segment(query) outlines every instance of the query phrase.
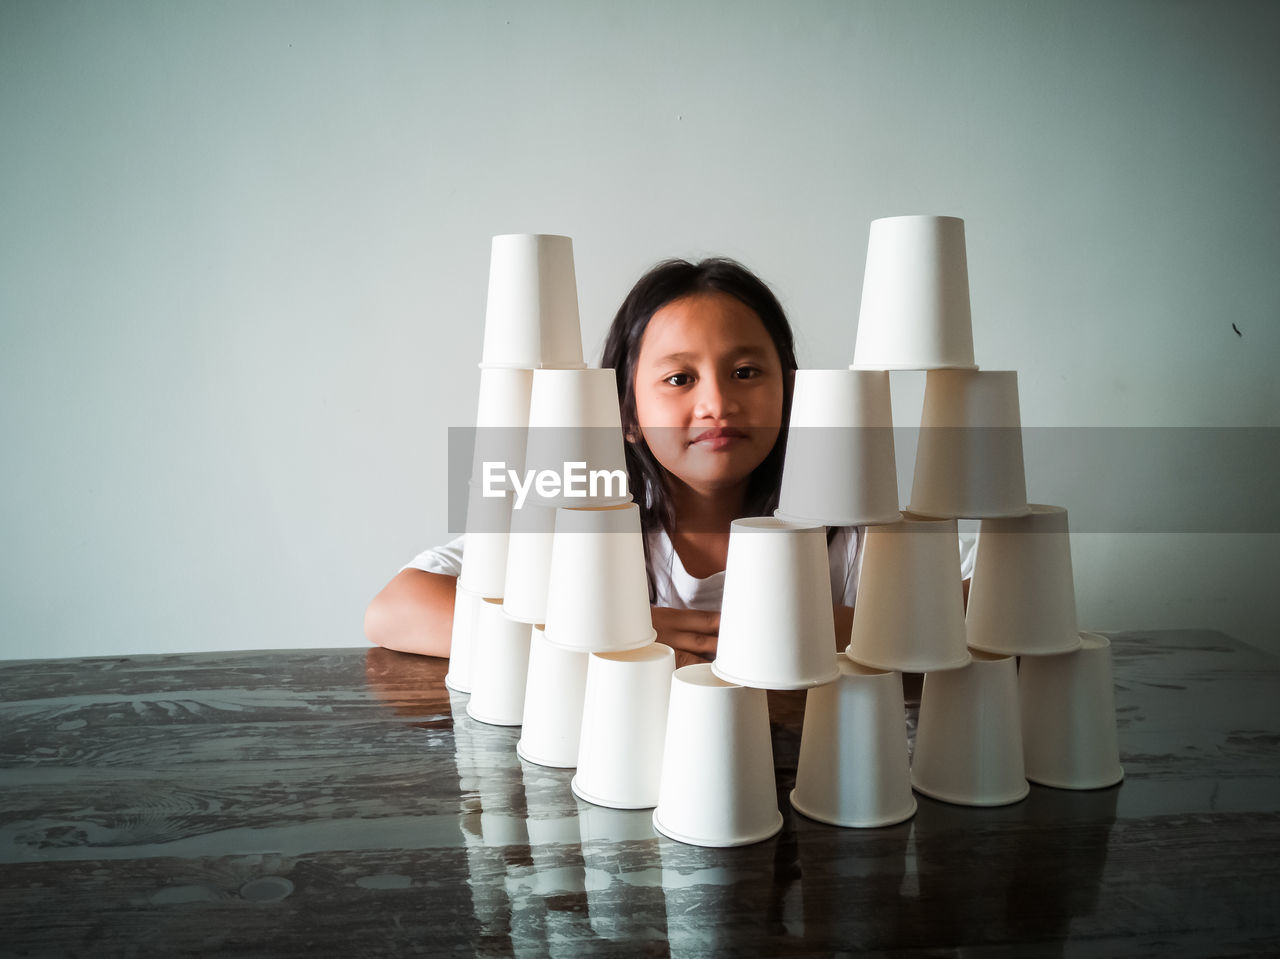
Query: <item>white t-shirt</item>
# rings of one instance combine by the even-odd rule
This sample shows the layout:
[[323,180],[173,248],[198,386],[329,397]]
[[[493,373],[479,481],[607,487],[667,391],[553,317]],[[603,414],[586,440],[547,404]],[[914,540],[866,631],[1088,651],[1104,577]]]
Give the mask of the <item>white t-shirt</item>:
[[[664,530],[649,534],[651,575],[653,579],[658,607],[717,610],[721,607],[725,573],[721,571],[704,578],[693,577],[685,569]],[[861,564],[863,538],[858,527],[839,527],[828,545],[829,564],[833,600],[840,605],[854,606]],[[402,569],[414,568],[457,577],[461,573],[464,536],[460,536],[441,546],[422,552]],[[977,539],[962,535],[959,543],[962,579],[972,575]]]

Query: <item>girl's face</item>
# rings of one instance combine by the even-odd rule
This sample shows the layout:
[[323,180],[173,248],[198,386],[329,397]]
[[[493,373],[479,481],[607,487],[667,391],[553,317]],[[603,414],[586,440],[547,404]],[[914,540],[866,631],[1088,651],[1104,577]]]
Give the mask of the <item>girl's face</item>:
[[782,423],[784,370],[775,347],[758,314],[728,293],[695,293],[667,304],[653,314],[644,332],[636,364],[634,390],[638,423],[643,436],[657,461],[670,473],[696,491],[707,493],[739,486],[768,455],[777,440]]

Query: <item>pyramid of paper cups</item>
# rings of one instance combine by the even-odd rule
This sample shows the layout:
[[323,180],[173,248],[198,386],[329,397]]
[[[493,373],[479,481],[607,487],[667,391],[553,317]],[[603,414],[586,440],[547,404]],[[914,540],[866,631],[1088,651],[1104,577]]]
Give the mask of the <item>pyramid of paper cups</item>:
[[[964,222],[956,217],[876,219],[871,226],[854,361],[847,370],[797,370],[779,506],[774,516],[741,518],[731,524],[718,649],[714,663],[676,669],[672,650],[654,642],[639,511],[623,487],[542,488],[528,478],[580,463],[583,474],[626,475],[614,371],[586,369],[582,359],[571,241],[561,236],[494,237],[463,572],[458,585],[448,686],[472,694],[467,713],[486,724],[522,726],[517,752],[528,763],[573,769],[572,793],[593,807],[653,808],[653,829],[681,842],[717,847],[761,841],[780,829],[764,690],[808,689],[792,807],[809,818],[843,827],[881,827],[912,816],[912,789],[956,804],[981,805],[1018,801],[1030,780],[1063,788],[1096,788],[1120,781],[1107,641],[1077,631],[1066,510],[1027,503],[1016,372],[981,370],[974,363]],[[925,398],[909,508],[900,512],[890,396],[889,370],[926,370]],[[845,653],[836,654],[827,527],[860,526],[858,600]],[[967,612],[960,576],[956,519],[982,520]],[[914,756],[908,758],[901,671],[926,673]],[[497,460],[525,480],[483,474]]]
[[[979,370],[974,360],[964,223],[954,217],[894,217],[871,223],[853,370],[925,370],[925,393],[909,507],[898,522],[866,526],[857,603],[847,657],[864,667],[925,673],[911,777],[915,790],[956,804],[987,805],[1016,801],[1027,794],[1027,779],[1064,788],[1097,788],[1120,779],[1106,639],[1082,639],[1077,626],[1066,509],[1027,502],[1016,372]],[[966,611],[956,549],[956,519],[979,519],[978,546]]]

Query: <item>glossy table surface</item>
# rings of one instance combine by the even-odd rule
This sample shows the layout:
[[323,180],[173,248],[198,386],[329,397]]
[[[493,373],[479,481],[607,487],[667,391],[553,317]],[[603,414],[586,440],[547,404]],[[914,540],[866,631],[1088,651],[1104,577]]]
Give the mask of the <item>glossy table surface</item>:
[[572,772],[529,765],[514,755],[519,730],[477,724],[441,684],[447,663],[375,649],[229,653],[0,663],[0,956],[753,955],[1260,955],[1280,952],[1280,661],[1215,632],[1168,631],[1112,635],[1124,783],[1104,791],[1072,792],[1033,786],[1026,801],[1002,808],[966,808],[920,798],[917,815],[901,825],[871,830],[839,829],[801,818],[785,802],[795,776],[804,693],[770,694],[774,755],[784,828],[768,842],[728,850],[686,846],[654,834],[648,811],[612,811],[578,802],[568,788]]

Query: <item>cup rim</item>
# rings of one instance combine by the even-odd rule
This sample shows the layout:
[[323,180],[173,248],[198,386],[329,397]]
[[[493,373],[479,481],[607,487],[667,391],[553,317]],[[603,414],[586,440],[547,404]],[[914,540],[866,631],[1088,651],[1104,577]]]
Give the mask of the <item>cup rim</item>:
[[515,750],[519,758],[534,765],[564,769],[576,768],[576,756],[573,762],[553,761],[546,758],[540,758],[525,745],[524,736],[516,744]]
[[930,798],[955,805],[993,807],[1011,805],[1024,800],[1030,792],[1030,782],[1024,777],[1021,790],[1015,788],[1012,792],[1002,795],[970,796],[924,786],[917,783],[913,770],[911,785],[913,790]]
[[885,815],[870,819],[841,817],[837,815],[824,814],[804,805],[802,801],[797,800],[798,787],[791,791],[789,798],[792,808],[805,817],[823,823],[849,828],[874,828],[885,827],[902,823],[915,815],[918,805],[913,795],[909,796],[908,805]]
[[882,525],[898,522],[903,518],[900,510],[895,510],[891,517],[887,512],[882,516],[871,516],[859,515],[835,517],[824,517],[802,516],[779,507],[774,510],[774,517],[799,525],[820,525],[831,527]]
[[1036,657],[1062,655],[1078,651],[1085,647],[1079,632],[1072,643],[1069,639],[1068,644],[1037,648],[998,647],[990,644],[968,643],[968,648],[972,651],[1005,656],[1029,656]]
[[806,689],[829,684],[838,680],[841,674],[834,654],[833,655],[829,672],[809,677],[797,678],[789,682],[779,682],[766,678],[737,677],[720,669],[715,661],[710,664],[712,671],[716,677],[734,686],[782,691]]
[[780,810],[774,810],[776,820],[767,827],[741,835],[721,838],[695,837],[663,825],[659,817],[660,807],[655,807],[652,820],[655,830],[668,838],[690,845],[719,848],[747,845],[767,840],[780,832],[784,823],[784,818]]
[[967,648],[963,658],[942,665],[932,666],[915,664],[893,665],[873,662],[853,655],[852,648],[852,642],[844,650],[844,655],[856,664],[888,672],[917,672],[924,673],[949,671],[966,667],[972,663],[973,659]]
[[774,516],[762,516],[742,517],[731,521],[731,529],[744,529],[767,532],[790,532],[817,529],[823,528],[824,524],[813,521],[804,521],[797,523],[777,516],[776,511]]
[[976,364],[874,364],[858,364],[854,363],[849,365],[848,369],[852,371],[871,372],[918,371],[928,372],[949,370],[956,371],[978,372],[981,368]]
[[575,652],[596,653],[614,653],[632,651],[648,645],[655,641],[657,634],[656,629],[650,628],[648,636],[640,640],[618,647],[598,650],[582,646],[567,644],[556,640],[545,628],[544,624],[543,635],[547,642],[564,650]]
[[594,795],[582,788],[579,782],[579,775],[574,775],[571,780],[570,787],[573,794],[580,799],[593,805],[617,809],[641,809],[654,808],[657,802],[642,802],[638,804],[631,802],[620,802],[616,800],[608,800]]
[[1115,786],[1124,780],[1125,772],[1122,765],[1117,763],[1114,770],[1104,779],[1095,780],[1084,777],[1071,781],[1051,780],[1046,777],[1027,775],[1028,781],[1044,787],[1064,790],[1079,791],[1101,790]]

